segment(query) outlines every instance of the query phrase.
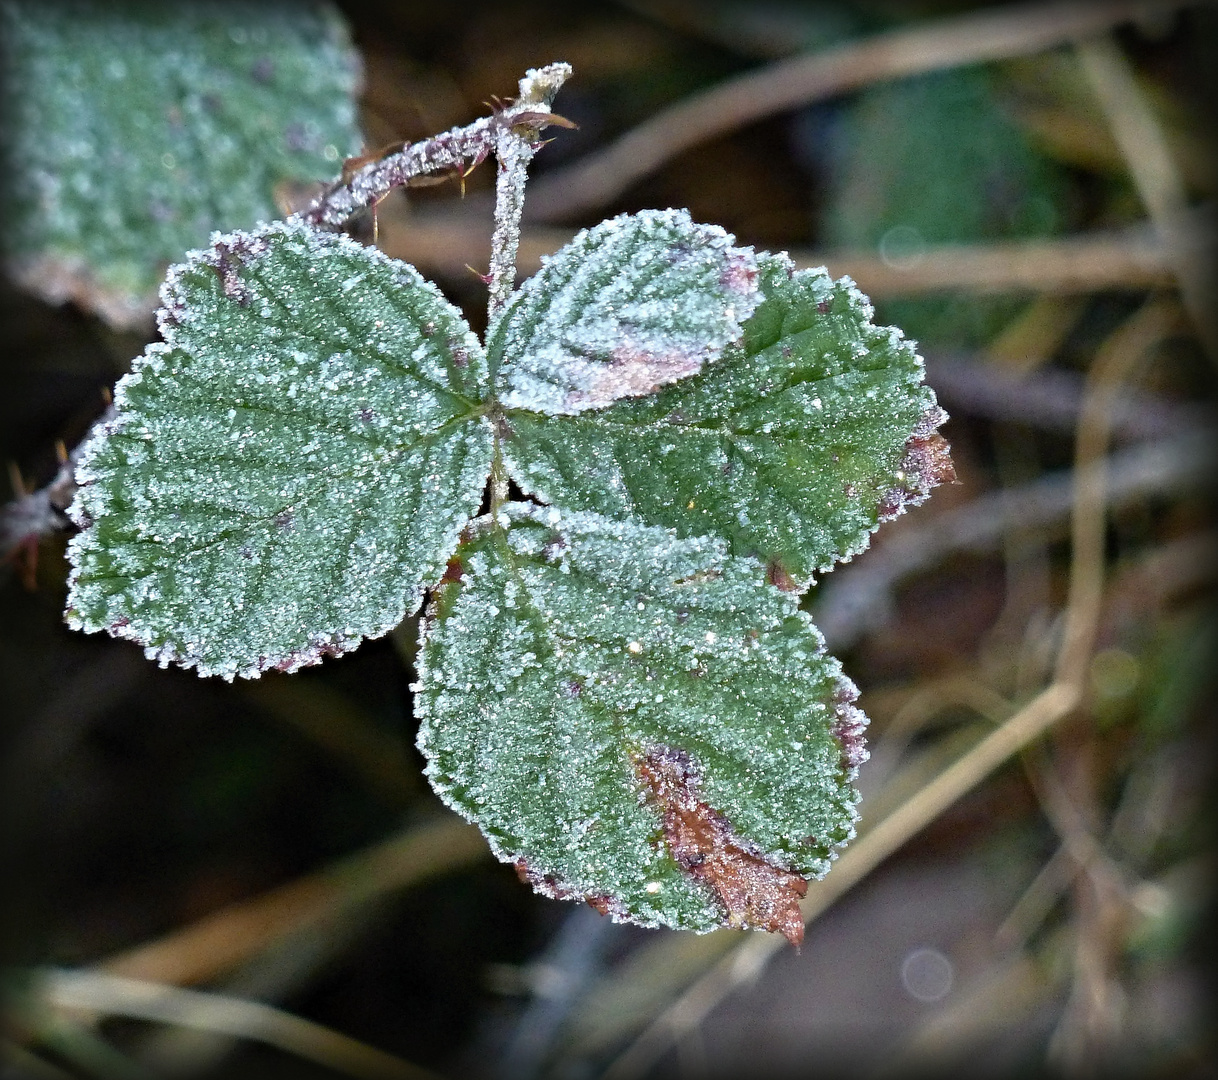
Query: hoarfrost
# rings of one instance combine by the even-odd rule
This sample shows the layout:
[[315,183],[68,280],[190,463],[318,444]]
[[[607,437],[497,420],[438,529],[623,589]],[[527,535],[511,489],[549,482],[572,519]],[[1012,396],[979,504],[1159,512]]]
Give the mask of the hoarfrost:
[[[769,878],[794,883],[826,872],[834,848],[852,832],[855,798],[848,749],[835,734],[836,705],[853,691],[794,596],[770,587],[757,561],[728,556],[723,542],[556,508],[510,503],[500,509],[500,533],[485,518],[461,550],[462,580],[441,586],[425,624],[416,707],[422,719],[419,738],[432,785],[450,806],[480,824],[500,858],[525,869],[524,877],[547,895],[586,900],[620,919],[705,931],[721,925],[748,925],[794,933],[788,901],[741,898]],[[657,753],[678,752],[699,764],[697,799],[721,827],[717,876],[693,872],[689,830],[664,838],[663,809],[639,768]],[[560,550],[566,573],[553,560]]]
[[163,342],[150,346],[116,388],[117,420],[84,449],[77,473],[80,488],[71,513],[86,529],[70,542],[69,624],[138,641],[160,663],[173,661],[228,678],[272,669],[289,671],[354,647],[362,637],[386,633],[421,602],[424,589],[440,578],[462,528],[478,505],[489,470],[493,434],[480,405],[487,391],[484,352],[459,312],[413,269],[341,236],[324,235],[303,225],[280,223],[218,237],[172,271],[164,287]]
[[720,357],[727,346],[741,337],[742,325],[760,302],[756,259],[751,248],[733,247],[733,238],[718,226],[694,225],[686,211],[667,210],[619,216],[578,234],[566,247],[544,260],[542,269],[522,286],[488,334],[493,354],[502,357],[500,399],[505,406],[556,415],[603,408],[616,401],[651,394],[660,387],[690,377]]

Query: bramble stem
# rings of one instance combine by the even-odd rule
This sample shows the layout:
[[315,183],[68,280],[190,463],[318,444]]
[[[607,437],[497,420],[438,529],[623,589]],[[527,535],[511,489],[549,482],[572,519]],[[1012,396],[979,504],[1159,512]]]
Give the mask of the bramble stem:
[[345,176],[324,193],[306,210],[292,216],[290,220],[303,222],[324,229],[338,230],[357,211],[374,205],[395,187],[403,186],[415,177],[448,171],[463,172],[468,164],[478,164],[492,152],[499,153],[500,138],[520,126],[536,130],[546,126],[550,102],[572,70],[566,63],[555,63],[540,69],[530,70],[520,82],[521,93],[516,102],[493,115],[422,141],[407,145],[397,152],[367,163],[349,176]]
[[495,219],[490,266],[488,313],[492,319],[505,304],[514,284],[528,164],[540,146],[537,135],[548,122],[549,106],[560,87],[571,74],[571,67],[564,63],[556,63],[541,69],[530,69],[519,82],[519,96],[514,107],[518,118],[515,123],[502,125],[496,130],[494,150],[498,164],[496,183]]

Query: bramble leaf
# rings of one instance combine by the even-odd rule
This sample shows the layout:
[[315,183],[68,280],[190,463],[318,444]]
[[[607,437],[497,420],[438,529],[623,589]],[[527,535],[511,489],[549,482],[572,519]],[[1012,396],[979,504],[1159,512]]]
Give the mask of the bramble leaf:
[[586,900],[621,919],[704,931],[728,924],[777,930],[798,941],[804,928],[796,905],[808,877],[826,873],[834,848],[853,835],[854,773],[862,758],[862,716],[852,703],[856,693],[794,597],[767,584],[760,563],[727,555],[723,542],[708,538],[677,539],[670,531],[533,505],[508,504],[494,526],[489,516],[477,520],[457,553],[461,574],[446,577],[429,607],[415,704],[423,720],[419,738],[432,785],[453,808],[482,827],[500,859],[516,862],[521,874],[547,895]]
[[786,256],[759,256],[761,302],[743,327],[743,338],[703,371],[647,397],[572,416],[547,416],[520,408],[508,411],[504,454],[513,477],[525,492],[554,505],[674,528],[681,536],[712,535],[727,539],[734,554],[757,556],[770,565],[771,580],[785,588],[806,589],[814,574],[864,549],[876,525],[926,497],[932,486],[951,475],[944,442],[933,431],[944,418],[932,391],[922,384],[922,361],[897,329],[872,325],[870,304],[846,278],[834,284],[823,270],[792,271]]
[[204,242],[213,229],[243,229],[279,215],[277,189],[336,176],[344,157],[358,152],[361,142],[354,111],[360,64],[340,15],[327,3],[216,2],[151,3],[134,0],[71,0],[53,3],[7,0],[0,8],[2,127],[0,131],[0,162],[5,178],[4,253],[16,277],[54,303],[73,298],[120,327],[149,323],[165,268]]
[[654,392],[660,387],[696,374],[741,335],[741,324],[759,303],[756,260],[751,249],[733,247],[733,238],[718,226],[694,224],[686,211],[667,210],[617,216],[581,233],[556,253],[543,260],[542,269],[519,288],[488,332],[488,352],[501,404],[548,414],[575,414]]
[[484,352],[458,310],[412,268],[345,238],[290,223],[219,237],[169,274],[159,318],[165,342],[151,345],[116,389],[117,419],[86,446],[76,477],[82,484],[71,513],[86,529],[70,542],[69,624],[135,640],[153,657],[230,678],[270,669],[291,670],[352,648],[362,637],[384,634],[419,605],[424,591],[439,580],[463,526],[477,510],[491,465],[492,432],[484,415],[487,384]]

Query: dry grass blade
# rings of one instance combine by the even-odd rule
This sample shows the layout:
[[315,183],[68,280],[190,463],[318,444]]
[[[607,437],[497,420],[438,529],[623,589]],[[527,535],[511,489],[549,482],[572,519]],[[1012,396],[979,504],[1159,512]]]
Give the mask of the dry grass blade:
[[[1130,318],[1101,347],[1089,375],[1076,441],[1071,573],[1062,640],[1052,683],[884,818],[869,828],[845,851],[825,880],[814,885],[801,905],[806,921],[811,921],[948,808],[1076,708],[1082,698],[1103,595],[1106,479],[1102,463],[1110,435],[1110,417],[1117,395],[1137,363],[1169,332],[1175,321],[1170,307],[1161,301],[1151,301]],[[628,1080],[642,1075],[667,1050],[704,1021],[713,1008],[736,989],[754,979],[782,945],[770,937],[755,936],[734,947],[662,1013],[605,1071],[606,1080]]]
[[[847,274],[871,297],[883,298],[965,290],[979,294],[1013,292],[1058,296],[1112,289],[1135,290],[1171,286],[1178,251],[1144,226],[1121,230],[1049,240],[1012,241],[974,245],[956,244],[929,247],[908,263],[894,267],[871,252],[790,250],[797,268],[825,266],[836,277]],[[382,215],[379,244],[386,253],[436,275],[466,277],[470,265],[484,265],[490,253],[489,237],[483,223],[464,214]],[[572,238],[573,231],[535,226],[522,230],[518,266],[524,276],[539,270],[543,256],[553,253]],[[1187,247],[1204,253],[1212,249],[1212,236],[1204,223],[1193,218]]]
[[264,1004],[92,971],[49,971],[38,980],[37,989],[44,1004],[57,1009],[82,1010],[182,1025],[260,1042],[366,1080],[436,1080],[435,1074],[321,1025]]
[[608,147],[568,167],[539,178],[530,190],[529,220],[556,221],[608,203],[634,183],[689,148],[770,115],[848,92],[869,84],[944,69],[1035,53],[1104,31],[1134,19],[1184,6],[1167,0],[1134,2],[1026,4],[976,12],[885,33],[808,56],[797,56],[735,78],[683,100],[630,131]]
[[1077,45],[1080,63],[1101,104],[1140,195],[1158,232],[1171,252],[1181,298],[1211,359],[1218,363],[1218,325],[1212,307],[1214,281],[1208,251],[1190,247],[1189,209],[1186,185],[1175,162],[1163,128],[1137,82],[1129,64],[1113,40],[1105,37]]
[[100,962],[97,967],[108,974],[179,985],[205,982],[226,974],[259,953],[315,924],[341,919],[345,911],[482,858],[489,852],[478,829],[455,818],[447,817],[432,824],[415,827],[345,859],[324,870],[223,909],[166,936]]

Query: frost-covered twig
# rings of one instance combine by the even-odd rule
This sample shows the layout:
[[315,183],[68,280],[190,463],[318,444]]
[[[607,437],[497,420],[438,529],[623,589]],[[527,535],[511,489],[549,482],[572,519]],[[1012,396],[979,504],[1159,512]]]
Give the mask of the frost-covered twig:
[[506,302],[513,288],[528,165],[541,144],[537,138],[539,131],[553,121],[548,105],[571,72],[569,65],[557,63],[539,70],[531,70],[520,80],[517,107],[522,103],[533,111],[517,112],[515,122],[499,126],[496,132],[494,149],[498,164],[496,187],[495,218],[489,274],[489,314],[493,317]]
[[474,122],[422,141],[404,146],[401,150],[365,164],[351,175],[346,176],[318,198],[311,207],[292,218],[320,228],[338,229],[357,211],[376,204],[392,189],[404,185],[415,177],[449,171],[461,171],[483,161],[493,151],[497,151],[501,137],[517,128],[538,130],[556,121],[548,111],[551,101],[572,70],[566,63],[555,63],[539,69],[531,69],[520,82],[521,95],[512,105]]

